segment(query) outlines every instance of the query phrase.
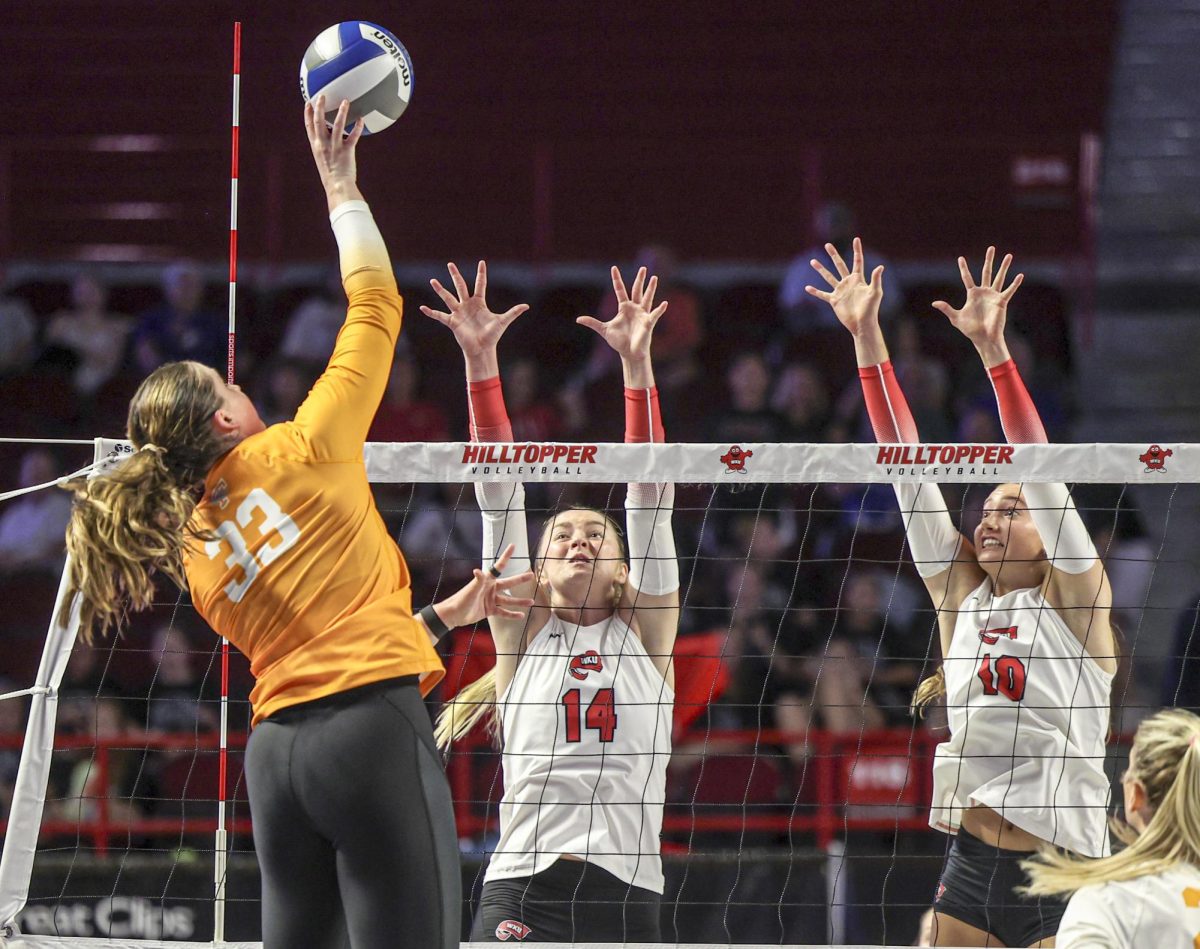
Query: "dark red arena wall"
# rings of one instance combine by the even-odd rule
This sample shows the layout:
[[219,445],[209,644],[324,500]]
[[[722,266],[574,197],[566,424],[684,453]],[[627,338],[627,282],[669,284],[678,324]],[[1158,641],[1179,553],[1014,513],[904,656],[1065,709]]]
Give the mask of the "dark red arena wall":
[[[1118,6],[1116,0],[983,4],[950,2],[736,3],[695,0],[688,3],[478,2],[334,3],[120,0],[7,0],[0,40],[0,74],[10,111],[0,146],[0,251],[18,259],[103,255],[94,248],[142,247],[148,256],[185,251],[212,260],[226,253],[231,23],[243,20],[241,251],[247,259],[302,260],[328,257],[330,246],[298,116],[297,63],[311,37],[340,18],[375,18],[399,35],[415,59],[414,101],[398,126],[362,146],[362,185],[383,219],[397,256],[429,260],[478,255],[519,260],[626,258],[637,243],[664,239],[693,259],[781,259],[805,244],[808,209],[821,197],[840,197],[857,208],[863,232],[896,257],[945,257],[994,241],[1028,256],[1070,253],[1080,239],[1074,182],[1018,190],[1011,180],[1016,157],[1060,159],[1073,172],[1081,132],[1102,130]],[[98,149],[95,136],[165,135],[148,153]],[[108,205],[139,203],[149,209],[138,219]]]

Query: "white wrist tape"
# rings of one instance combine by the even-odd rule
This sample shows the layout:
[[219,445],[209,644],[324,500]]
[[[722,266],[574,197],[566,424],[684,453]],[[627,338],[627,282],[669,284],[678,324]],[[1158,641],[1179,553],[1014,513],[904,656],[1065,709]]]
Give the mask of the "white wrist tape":
[[949,568],[953,564],[963,540],[962,535],[953,523],[939,487],[931,483],[916,484],[898,483],[894,487],[900,507],[912,559],[919,575],[925,578],[934,576]]
[[524,485],[495,482],[475,483],[476,498],[482,514],[483,532],[482,554],[485,567],[490,566],[510,542],[516,549],[502,572],[501,576],[511,576],[530,569],[530,558]]
[[627,536],[630,559],[630,585],[639,592],[653,596],[669,594],[680,588],[678,560],[671,523],[675,491],[674,483],[659,484],[629,483],[625,499]]
[[351,200],[338,205],[330,214],[330,222],[339,250],[341,276],[343,281],[361,270],[389,270],[391,265],[386,246],[367,203],[361,200]]
[[1061,483],[1031,483],[1021,485],[1021,495],[1029,510],[1031,518],[1040,536],[1048,558],[1054,568],[1069,574],[1082,574],[1094,565],[1099,558],[1090,534],[1077,511],[1066,485]]

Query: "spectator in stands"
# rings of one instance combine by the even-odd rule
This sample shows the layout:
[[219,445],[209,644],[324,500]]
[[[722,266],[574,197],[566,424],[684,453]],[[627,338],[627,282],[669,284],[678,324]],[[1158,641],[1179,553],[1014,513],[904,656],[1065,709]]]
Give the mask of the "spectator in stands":
[[422,500],[410,505],[410,511],[397,540],[406,554],[406,560],[414,574],[430,587],[436,587],[443,583],[457,583],[471,576],[472,567],[476,566],[482,542],[482,526],[472,500],[473,496],[469,485],[446,483],[434,491],[422,492]]
[[149,373],[163,363],[181,360],[194,360],[215,368],[223,368],[227,360],[227,323],[222,316],[203,306],[204,283],[200,270],[190,262],[178,262],[167,267],[163,275],[163,302],[142,314],[133,335],[133,355],[136,367],[141,373]]
[[[8,747],[0,746],[0,820],[7,820],[10,808],[19,765],[21,747],[20,742],[23,737],[27,697],[0,700],[0,736],[14,741],[15,745]],[[9,679],[0,678],[0,695],[15,690],[19,687]]]
[[70,352],[77,359],[72,380],[75,391],[82,396],[94,396],[121,368],[132,323],[129,317],[109,312],[107,287],[95,276],[85,272],[75,276],[71,291],[72,306],[53,315],[48,324],[44,341],[47,346],[59,347]]
[[214,690],[209,684],[203,669],[198,669],[196,661],[197,651],[183,631],[175,625],[164,625],[154,632],[152,654],[158,664],[149,694],[147,722],[150,731],[192,734],[213,731],[219,726],[219,715]]
[[562,415],[553,403],[541,394],[538,361],[528,356],[516,359],[504,375],[504,387],[512,425],[514,439],[518,441],[557,441],[562,439],[565,427]]
[[265,371],[266,389],[255,403],[259,408],[260,417],[267,426],[292,419],[316,378],[316,371],[309,368],[308,364],[292,359],[282,359],[269,366]]
[[783,416],[786,424],[785,439],[792,442],[807,443],[824,441],[830,418],[830,394],[824,378],[811,364],[804,362],[791,362],[782,368],[771,395],[771,408]]
[[0,340],[4,341],[0,349],[0,378],[19,373],[31,364],[37,353],[37,325],[31,307],[22,299],[6,294],[6,271],[0,262]]
[[[951,440],[954,432],[950,401],[950,380],[946,366],[939,360],[923,352],[916,320],[909,315],[898,320],[893,367],[908,396],[913,415],[924,437],[933,442]],[[989,393],[988,408],[994,408],[994,402]],[[861,402],[861,386],[857,386],[858,394]]]
[[418,363],[406,346],[402,344],[395,354],[383,399],[376,413],[368,435],[368,441],[393,442],[422,442],[446,440],[449,436],[448,424],[445,414],[438,404],[419,398],[420,374]]
[[335,267],[325,270],[325,281],[323,287],[301,302],[290,316],[280,347],[280,355],[290,359],[324,365],[332,353],[337,335],[346,319],[346,302],[339,272]]
[[[24,496],[6,504],[0,517],[0,570],[9,571],[24,568],[44,568],[53,570],[60,567],[65,553],[65,532],[71,511],[70,497],[58,488],[50,487]],[[19,474],[19,486],[27,487],[52,481],[60,475],[55,458],[48,450],[39,447],[30,450],[22,457]]]
[[[149,772],[142,767],[146,751],[127,747],[137,740],[137,732],[129,718],[121,700],[111,696],[102,696],[94,700],[87,725],[83,733],[93,737],[97,746],[94,753],[82,753],[71,767],[65,795],[57,804],[59,819],[83,822],[97,821],[100,817],[100,800],[106,798],[108,820],[120,826],[140,819],[145,813],[145,805],[150,793],[147,780]],[[101,745],[107,748],[107,769],[100,766]]]
[[712,422],[711,441],[734,444],[776,442],[784,440],[788,427],[784,417],[769,405],[768,399],[771,385],[770,371],[761,353],[747,351],[735,356],[727,367],[726,378],[729,396],[728,408]]
[[853,733],[905,723],[908,719],[909,697],[919,677],[924,649],[917,650],[906,625],[896,617],[889,617],[884,592],[890,578],[872,571],[858,570],[848,575],[834,621],[823,648],[819,643],[803,662],[803,677],[809,687],[779,698],[779,721],[790,731],[804,731],[813,724],[835,733]]
[[1177,707],[1200,713],[1200,597],[1193,597],[1191,605],[1184,609],[1177,619],[1173,643],[1168,653],[1162,687],[1161,704],[1167,707]]
[[[800,337],[813,332],[838,327],[828,307],[823,307],[804,291],[805,285],[823,285],[824,281],[809,263],[815,258],[824,260],[827,255],[823,245],[831,242],[844,257],[850,257],[853,237],[859,233],[853,212],[846,205],[836,202],[829,202],[819,207],[813,220],[816,243],[791,261],[781,283],[778,300],[789,333],[794,337]],[[895,268],[887,266],[888,291],[883,304],[885,318],[893,313],[903,299],[903,292],[895,275]],[[868,261],[868,271],[881,264],[888,265],[888,261],[877,255]]]

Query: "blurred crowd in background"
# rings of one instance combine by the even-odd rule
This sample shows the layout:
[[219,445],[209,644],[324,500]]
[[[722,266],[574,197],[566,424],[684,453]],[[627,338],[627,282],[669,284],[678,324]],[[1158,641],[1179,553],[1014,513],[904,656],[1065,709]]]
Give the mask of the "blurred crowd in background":
[[[781,781],[794,785],[812,751],[802,737],[810,727],[843,733],[913,724],[908,709],[912,689],[937,660],[934,616],[905,554],[902,526],[890,488],[827,484],[747,487],[680,486],[675,523],[685,591],[681,642],[703,636],[728,673],[722,687],[676,742],[708,744],[714,729],[781,729],[796,739],[780,745]],[[668,247],[640,249],[634,262],[658,274],[669,310],[655,335],[654,357],[668,440],[723,443],[871,441],[849,340],[804,286],[821,283],[807,261],[825,253],[817,246],[798,254],[779,282],[691,281]],[[0,436],[63,437],[123,436],[125,407],[140,378],[166,360],[195,359],[223,370],[226,356],[225,284],[207,282],[198,266],[184,260],[162,269],[160,284],[123,283],[82,268],[71,277],[0,282]],[[171,590],[163,589],[164,608],[135,620],[122,645],[77,646],[63,686],[59,733],[102,736],[210,732],[216,725],[215,638]],[[494,278],[490,301],[497,311],[519,301],[532,304],[502,348],[502,375],[516,440],[621,440],[621,366],[572,318],[616,311],[601,281],[508,287]],[[889,266],[884,314],[893,361],[925,441],[1003,442],[990,386],[973,353],[928,305],[934,298],[953,298],[954,282],[902,285]],[[312,281],[242,288],[238,376],[268,425],[291,417],[325,364],[346,311],[335,270]],[[0,598],[5,604],[0,692],[25,686],[34,672],[62,564],[69,495],[53,487],[0,504]],[[406,326],[370,437],[374,441],[459,441],[466,436],[462,370],[450,335],[416,310],[431,294],[419,287],[406,290]],[[412,567],[416,601],[459,584],[478,561],[482,533],[470,487],[391,485],[378,487],[379,505]],[[1066,304],[1055,286],[1031,284],[1013,304],[1013,349],[1053,441],[1070,440],[1073,409]],[[170,751],[114,758],[101,790],[89,751],[58,752],[49,797],[59,817],[78,820],[104,792],[125,802],[171,799],[191,771]],[[1135,636],[1156,556],[1134,508],[1116,488],[1081,486],[1075,496],[1106,555],[1122,630]],[[3,489],[47,483],[73,467],[58,446],[29,445],[9,452],[0,479]],[[619,508],[623,488],[533,485],[528,489],[532,522],[569,499]],[[1161,694],[1139,694],[1136,682],[1114,691],[1122,706],[1198,704],[1197,681],[1179,662],[1169,669]],[[823,216],[824,236],[847,252],[854,223],[847,209],[831,204]],[[986,490],[947,488],[948,501],[969,531]],[[233,728],[246,729],[249,671],[235,663]],[[20,742],[0,749],[0,807],[7,810]],[[21,732],[22,702],[0,701],[0,734]],[[1194,608],[1179,618],[1179,657],[1189,653]],[[936,711],[921,727],[941,727]]]

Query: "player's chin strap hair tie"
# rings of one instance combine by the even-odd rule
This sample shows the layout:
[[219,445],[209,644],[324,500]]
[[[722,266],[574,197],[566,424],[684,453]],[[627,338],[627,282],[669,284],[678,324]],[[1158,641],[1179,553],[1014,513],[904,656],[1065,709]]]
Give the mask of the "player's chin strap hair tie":
[[155,453],[161,456],[166,454],[167,450],[164,448],[151,443],[147,443],[138,448],[138,452],[147,451]]

